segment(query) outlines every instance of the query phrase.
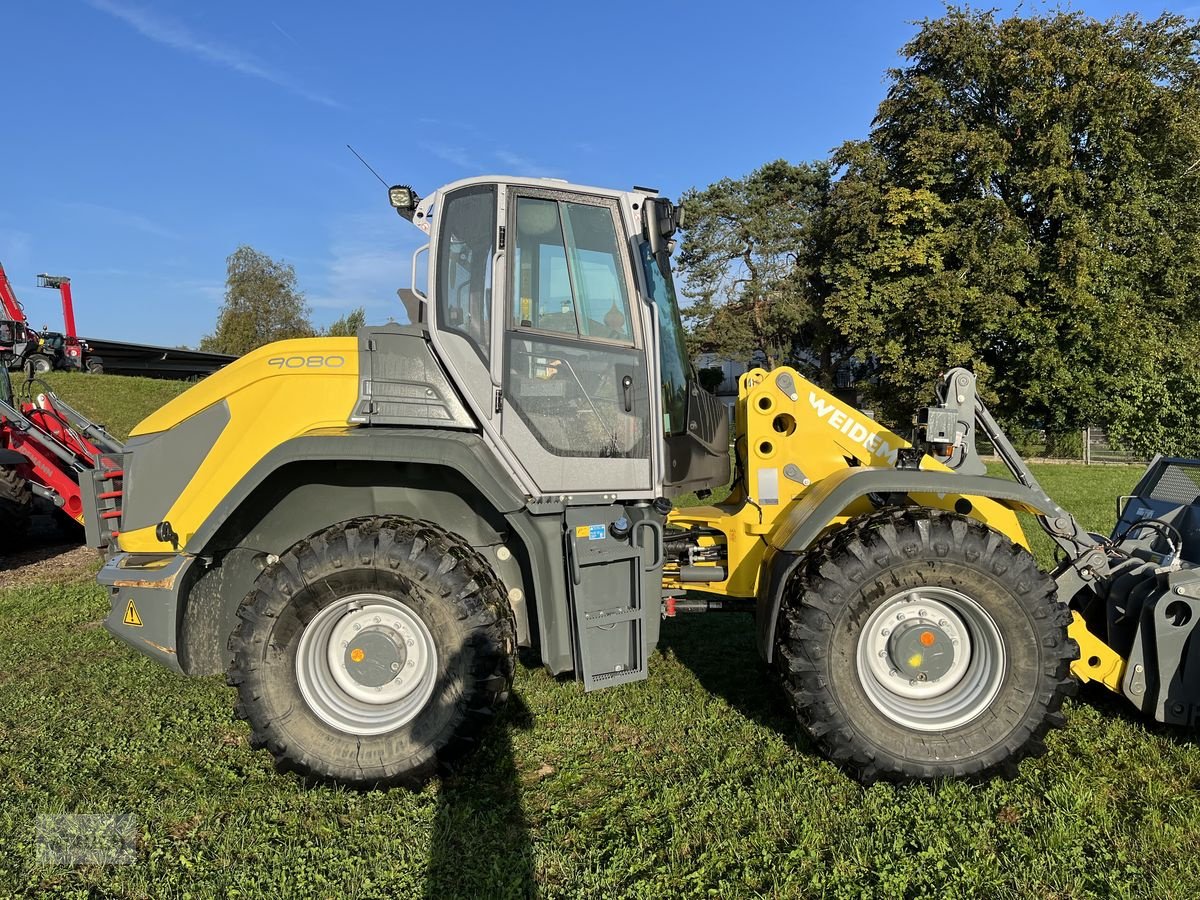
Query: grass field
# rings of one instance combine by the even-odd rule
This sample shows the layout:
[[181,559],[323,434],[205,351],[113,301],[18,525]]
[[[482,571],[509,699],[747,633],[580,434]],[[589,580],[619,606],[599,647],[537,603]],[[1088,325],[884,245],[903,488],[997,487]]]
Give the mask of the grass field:
[[[91,376],[65,372],[53,372],[43,377],[53,391],[81,413],[102,425],[115,436],[123,440],[140,420],[188,388],[191,384],[181,381],[109,375]],[[14,375],[14,386],[19,390],[21,385],[20,376]]]
[[[1046,756],[1024,763],[1014,782],[862,787],[813,754],[762,675],[749,619],[717,615],[669,622],[647,682],[590,695],[535,668],[519,669],[514,699],[501,724],[459,773],[416,794],[311,788],[273,772],[267,754],[249,750],[245,725],[232,719],[233,692],[218,679],[180,679],[111,639],[99,624],[108,611],[104,594],[85,576],[0,592],[0,894],[337,897],[676,897],[1200,897],[1200,751],[1193,737],[1136,720],[1108,697],[1089,691],[1069,706],[1067,727],[1051,735]],[[103,868],[66,869],[34,864],[34,819],[55,812],[134,814],[139,824],[137,863]],[[1042,466],[1036,471],[1057,499],[1097,529],[1111,526],[1114,496],[1133,485],[1137,469]],[[86,387],[104,407],[129,386],[105,377],[68,383],[63,393]],[[113,428],[127,431],[141,401],[121,396]]]

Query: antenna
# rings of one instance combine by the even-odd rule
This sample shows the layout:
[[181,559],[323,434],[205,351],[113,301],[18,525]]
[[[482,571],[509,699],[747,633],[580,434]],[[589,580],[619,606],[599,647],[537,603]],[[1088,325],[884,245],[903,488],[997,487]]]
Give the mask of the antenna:
[[371,167],[361,155],[357,153],[351,145],[347,143],[346,146],[350,151],[380,182],[386,188],[390,187],[386,181]]

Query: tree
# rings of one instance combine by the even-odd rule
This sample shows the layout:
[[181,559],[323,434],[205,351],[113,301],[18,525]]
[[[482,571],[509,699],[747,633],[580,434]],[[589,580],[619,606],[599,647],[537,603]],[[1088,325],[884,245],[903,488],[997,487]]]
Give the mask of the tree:
[[1107,423],[1113,436],[1136,450],[1200,451],[1200,389],[1196,300],[1200,292],[1200,24],[1169,14],[1147,22],[1131,14],[1101,22],[1072,11],[996,20],[993,13],[953,7],[941,18],[926,21],[908,45],[866,141],[847,143],[833,157],[839,175],[830,200],[834,251],[825,271],[834,286],[823,308],[850,345],[878,360],[877,402],[897,415],[926,393],[929,381],[948,365],[973,364],[1002,416],[1014,423],[1061,429]]
[[829,387],[838,369],[852,354],[843,334],[824,317],[824,306],[832,288],[825,274],[832,236],[827,213],[832,187],[830,166],[823,163],[795,165],[778,159],[739,179],[723,179],[702,190],[690,190],[682,199],[688,221],[677,264],[683,290],[694,302],[684,310],[694,351],[716,352],[746,359],[760,354],[771,366],[785,361],[807,370]]
[[213,334],[204,336],[200,344],[201,350],[241,355],[273,341],[312,336],[315,332],[309,320],[309,308],[297,286],[295,270],[291,264],[275,260],[247,245],[241,245],[227,259],[227,284],[225,296]]
[[335,321],[326,332],[326,336],[347,336],[352,337],[357,335],[359,329],[365,325],[365,308],[360,306]]

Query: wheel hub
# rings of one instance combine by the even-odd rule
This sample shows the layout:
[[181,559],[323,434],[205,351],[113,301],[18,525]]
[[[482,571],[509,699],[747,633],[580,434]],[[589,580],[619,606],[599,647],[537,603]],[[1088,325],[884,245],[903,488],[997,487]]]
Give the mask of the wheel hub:
[[893,665],[903,677],[923,683],[939,681],[953,666],[956,656],[952,640],[945,630],[927,618],[915,618],[904,622],[892,632],[888,642],[888,653]]
[[407,659],[407,653],[403,643],[395,640],[382,630],[371,630],[360,633],[356,639],[350,641],[343,654],[342,663],[350,677],[365,687],[380,687],[397,678]]
[[310,708],[322,721],[344,732],[363,735],[378,734],[397,728],[414,718],[431,696],[437,676],[437,652],[431,633],[420,617],[409,607],[395,598],[371,594],[349,596],[321,610],[306,626],[297,649],[296,671],[299,688]]
[[938,731],[962,725],[982,712],[998,693],[1005,670],[1003,643],[998,629],[988,613],[976,601],[953,589],[932,586],[906,590],[888,599],[871,614],[859,638],[858,654],[860,681],[869,701],[880,711],[899,724],[921,731]]

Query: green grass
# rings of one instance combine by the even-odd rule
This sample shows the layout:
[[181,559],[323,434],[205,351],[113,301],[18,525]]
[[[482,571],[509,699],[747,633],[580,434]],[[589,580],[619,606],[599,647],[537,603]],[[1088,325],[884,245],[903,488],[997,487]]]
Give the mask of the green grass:
[[[1061,507],[1074,514],[1086,530],[1109,535],[1117,519],[1116,507],[1117,497],[1130,491],[1144,470],[1143,466],[1116,465],[1034,464],[1031,468],[1044,489]],[[1053,565],[1055,545],[1037,524],[1033,517],[1021,514],[1020,518],[1031,548],[1041,565],[1048,570]],[[1002,462],[988,463],[989,474],[1004,477],[1010,477]]]
[[[81,896],[488,897],[537,895],[552,897],[1200,897],[1200,753],[1193,736],[1148,724],[1105,695],[1090,691],[1069,706],[1067,727],[1051,735],[1046,756],[1024,763],[1016,780],[862,788],[814,753],[763,676],[748,618],[716,615],[667,622],[649,681],[589,695],[533,666],[519,669],[513,700],[499,725],[460,772],[423,790],[358,793],[304,784],[273,772],[267,753],[249,750],[247,728],[231,716],[234,692],[217,679],[179,678],[111,638],[99,624],[109,609],[103,592],[89,581],[0,590],[0,894]],[[140,824],[136,864],[72,869],[34,864],[34,819],[41,813],[133,813]],[[1036,472],[1049,490],[1093,528],[1111,526],[1114,496],[1132,485],[1138,470],[1041,465]],[[106,378],[78,379],[79,394],[64,394],[83,406],[85,390],[105,391]],[[123,421],[142,415],[127,403]]]
[[[183,381],[112,375],[89,375],[67,372],[54,372],[43,377],[53,391],[79,412],[102,425],[117,438],[124,440],[134,426],[149,414],[186,390],[192,383]],[[14,374],[14,388],[20,389],[21,377]]]

